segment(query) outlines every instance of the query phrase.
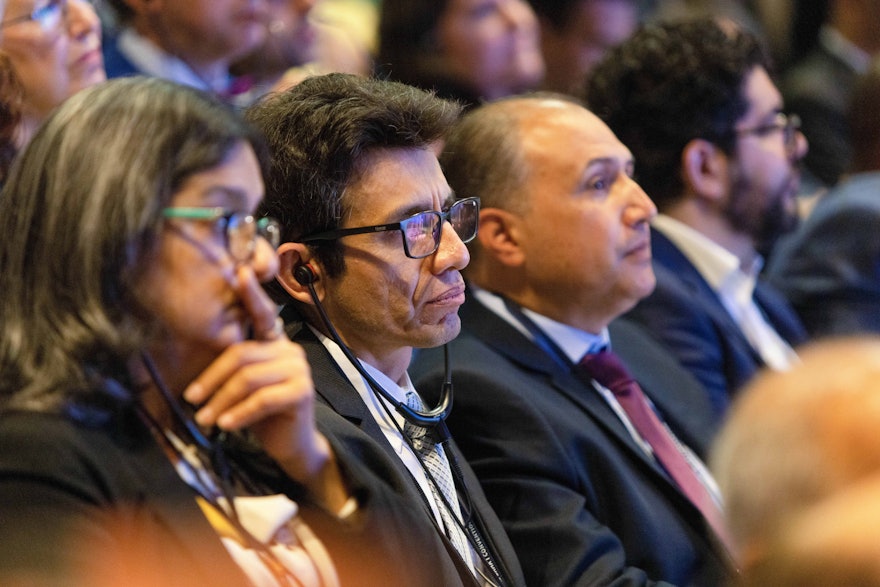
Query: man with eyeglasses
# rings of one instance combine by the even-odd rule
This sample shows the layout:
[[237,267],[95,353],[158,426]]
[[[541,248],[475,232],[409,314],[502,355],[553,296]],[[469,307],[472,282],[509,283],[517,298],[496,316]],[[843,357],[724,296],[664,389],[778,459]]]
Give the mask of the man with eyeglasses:
[[798,360],[794,348],[805,340],[805,330],[784,298],[760,278],[763,258],[780,236],[794,228],[798,220],[797,199],[800,177],[799,164],[807,150],[807,142],[798,129],[798,119],[784,115],[782,97],[770,78],[769,65],[756,38],[732,24],[707,19],[647,26],[607,56],[595,70],[586,90],[588,104],[635,154],[637,177],[661,212],[652,222],[652,249],[657,285],[652,295],[641,301],[628,315],[650,329],[704,385],[720,420],[733,396],[760,367],[784,370]]
[[470,260],[464,243],[476,237],[480,201],[474,198],[456,200],[436,161],[437,145],[459,114],[459,106],[405,85],[341,74],[312,77],[286,92],[274,95],[249,109],[246,117],[266,134],[273,156],[261,213],[280,219],[279,273],[268,291],[283,308],[288,335],[303,346],[311,363],[319,405],[315,415],[323,433],[342,442],[422,514],[421,520],[436,533],[438,571],[426,570],[425,585],[523,585],[523,579],[515,553],[469,466],[449,439],[442,421],[449,409],[449,396],[437,407],[426,405],[411,383],[407,370],[414,349],[443,345],[459,333],[458,307],[464,302],[464,284],[460,272]]

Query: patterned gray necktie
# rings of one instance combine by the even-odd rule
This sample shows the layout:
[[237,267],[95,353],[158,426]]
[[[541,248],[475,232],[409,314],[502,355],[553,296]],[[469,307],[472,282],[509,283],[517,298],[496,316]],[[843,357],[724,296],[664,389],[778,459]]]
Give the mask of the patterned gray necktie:
[[[427,428],[405,421],[403,429],[430,475],[429,484],[440,513],[447,536],[469,567],[472,567],[471,549],[467,539],[459,523],[461,519],[456,491],[448,461],[442,446],[437,445]],[[406,394],[407,406],[416,411],[424,411],[424,405],[419,395],[411,391]],[[455,520],[449,507],[445,507],[438,491],[454,511]]]

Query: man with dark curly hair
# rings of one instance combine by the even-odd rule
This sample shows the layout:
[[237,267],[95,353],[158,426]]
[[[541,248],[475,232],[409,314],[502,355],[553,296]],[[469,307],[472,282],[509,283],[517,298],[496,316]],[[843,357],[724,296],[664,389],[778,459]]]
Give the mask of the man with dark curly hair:
[[777,237],[794,227],[797,220],[796,196],[800,180],[799,163],[808,149],[796,117],[784,114],[782,97],[770,77],[770,67],[757,39],[733,25],[709,19],[646,26],[608,56],[594,71],[585,94],[591,107],[633,152],[639,181],[661,212],[652,222],[652,250],[657,287],[628,314],[649,328],[704,385],[720,419],[732,395],[760,368],[785,369],[796,360],[794,347],[805,339],[804,329],[784,298],[758,278],[763,262],[760,252],[769,250]]

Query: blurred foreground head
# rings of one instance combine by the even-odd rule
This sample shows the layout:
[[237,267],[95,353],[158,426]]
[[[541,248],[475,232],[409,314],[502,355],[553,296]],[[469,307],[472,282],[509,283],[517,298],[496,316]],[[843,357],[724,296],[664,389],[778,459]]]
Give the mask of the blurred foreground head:
[[710,465],[724,497],[730,532],[737,546],[739,562],[747,570],[762,559],[773,536],[805,509],[863,479],[880,471],[880,437],[876,432],[880,414],[880,338],[853,338],[824,341],[805,347],[799,354],[803,362],[787,372],[763,372],[744,390],[732,409],[728,420],[719,435],[710,457]]

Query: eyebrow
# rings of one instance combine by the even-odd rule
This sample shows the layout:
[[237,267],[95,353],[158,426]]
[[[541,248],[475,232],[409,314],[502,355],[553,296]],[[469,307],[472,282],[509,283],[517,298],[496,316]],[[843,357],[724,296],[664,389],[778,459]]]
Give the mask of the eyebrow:
[[[433,210],[430,206],[426,207],[418,204],[411,204],[409,205],[405,205],[391,212],[387,218],[387,223],[393,223],[401,221],[419,213]],[[441,207],[443,209],[447,208],[455,201],[456,197],[454,192],[450,192],[442,202]]]
[[207,203],[214,203],[221,207],[231,209],[245,209],[249,203],[247,194],[243,189],[220,185],[212,185],[203,190],[202,195]]
[[772,124],[775,120],[778,115],[784,112],[784,108],[782,104],[778,104],[769,110],[760,115],[755,118],[755,124]]
[[[589,160],[585,165],[583,169],[585,173],[595,166],[607,166],[611,165],[615,166],[619,164],[620,160],[615,157],[610,156],[608,157],[600,157]],[[635,164],[635,161],[634,157],[629,157],[622,161],[624,167],[630,166]]]

